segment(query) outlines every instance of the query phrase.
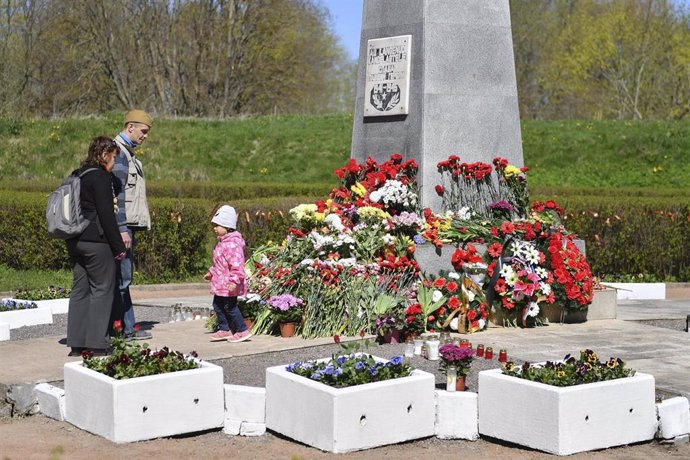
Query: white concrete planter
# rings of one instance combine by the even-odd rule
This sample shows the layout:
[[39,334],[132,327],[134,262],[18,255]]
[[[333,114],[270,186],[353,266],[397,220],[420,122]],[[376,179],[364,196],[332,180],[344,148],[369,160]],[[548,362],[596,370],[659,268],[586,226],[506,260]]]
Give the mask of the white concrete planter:
[[122,380],[115,379],[83,367],[81,361],[64,364],[64,385],[66,402],[65,419],[73,425],[118,443],[137,441],[222,427],[224,422],[223,368],[201,360],[201,368]]
[[64,314],[68,313],[69,302],[69,298],[59,298],[61,299],[38,300],[31,300],[9,299],[4,300],[14,300],[18,302],[32,302],[36,304],[38,308],[46,308],[50,310],[54,314]]
[[266,427],[296,440],[325,451],[340,453],[376,447],[434,435],[435,403],[435,378],[431,373],[415,370],[407,377],[343,388],[335,388],[286,371],[284,365],[266,369]]
[[[9,324],[9,329],[14,329],[25,326],[29,326],[41,324],[52,324],[53,320],[50,308],[42,308],[37,308],[0,312],[0,323],[4,323]],[[31,301],[17,300],[18,302],[26,303]],[[6,300],[15,300],[17,299],[3,299]]]
[[617,291],[617,300],[657,300],[666,298],[666,288],[665,283],[616,283],[606,282],[605,285],[615,288]]
[[638,373],[633,377],[568,387],[556,387],[501,374],[500,368],[479,372],[479,434],[485,435],[555,454],[563,455],[649,440],[653,438],[657,428],[654,379],[651,375]]

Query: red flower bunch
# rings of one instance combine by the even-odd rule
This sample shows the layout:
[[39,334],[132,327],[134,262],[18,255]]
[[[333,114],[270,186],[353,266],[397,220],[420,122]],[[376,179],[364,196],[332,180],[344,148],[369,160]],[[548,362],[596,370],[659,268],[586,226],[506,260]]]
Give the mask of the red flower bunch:
[[559,217],[563,217],[563,210],[554,200],[549,200],[545,202],[537,201],[533,202],[531,206],[532,211],[539,213],[547,211],[552,211],[556,212]]
[[443,306],[436,311],[435,324],[435,329],[466,332],[474,332],[485,329],[488,325],[488,310],[485,296],[481,288],[467,277],[454,274],[447,278],[441,277],[436,278],[430,285],[439,290],[448,300]]
[[593,279],[590,267],[585,257],[579,250],[569,236],[556,232],[551,235],[548,240],[548,255],[555,279],[553,290],[556,298],[565,308],[580,309],[591,303],[593,298]]
[[462,271],[462,267],[466,264],[471,263],[476,263],[483,262],[482,256],[477,252],[476,247],[472,244],[468,244],[466,250],[458,248],[453,254],[451,258],[451,262],[456,271]]

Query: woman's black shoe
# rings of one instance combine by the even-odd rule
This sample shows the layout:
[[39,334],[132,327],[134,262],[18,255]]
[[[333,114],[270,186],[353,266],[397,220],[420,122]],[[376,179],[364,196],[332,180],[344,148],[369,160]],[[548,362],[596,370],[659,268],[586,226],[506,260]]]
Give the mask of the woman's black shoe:
[[68,353],[68,357],[72,357],[81,356],[84,349],[82,348],[76,347],[72,347],[70,352]]

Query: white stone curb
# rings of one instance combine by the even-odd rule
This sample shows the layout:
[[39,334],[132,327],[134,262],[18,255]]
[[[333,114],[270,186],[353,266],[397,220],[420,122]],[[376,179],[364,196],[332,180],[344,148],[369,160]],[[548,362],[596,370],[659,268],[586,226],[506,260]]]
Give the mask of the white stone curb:
[[477,393],[471,392],[450,392],[442,390],[435,390],[435,397],[436,403],[435,436],[441,439],[454,439],[477,440],[479,437],[478,426],[478,397]]
[[[50,308],[30,308],[32,309],[27,309],[7,311],[0,312],[0,322],[9,324],[9,328],[14,329],[25,326],[30,326],[42,324],[53,324],[53,318]],[[27,301],[19,301],[23,303]]]
[[46,383],[40,383],[35,386],[35,392],[40,412],[45,415],[56,420],[61,421],[65,421],[65,391],[62,389]]
[[663,401],[657,404],[657,411],[659,422],[659,429],[656,437],[664,439],[672,439],[679,436],[688,435],[690,432],[690,404],[687,398],[683,397],[675,397]]
[[225,418],[223,432],[229,435],[254,436],[260,436],[264,434],[266,430],[265,415],[265,388],[246,386],[224,384],[225,406]]
[[9,323],[4,322],[0,322],[0,341],[6,341],[10,340],[10,327]]

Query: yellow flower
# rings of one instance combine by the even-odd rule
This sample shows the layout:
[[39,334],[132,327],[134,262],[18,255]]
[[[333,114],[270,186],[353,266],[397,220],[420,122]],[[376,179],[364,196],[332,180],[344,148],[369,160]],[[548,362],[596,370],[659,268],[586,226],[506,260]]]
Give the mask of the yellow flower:
[[362,197],[366,194],[367,190],[366,189],[361,183],[358,182],[352,186],[351,187],[351,191],[356,195],[360,197]]
[[374,218],[378,219],[383,220],[387,219],[391,217],[388,213],[378,208],[373,207],[369,206],[363,206],[358,209],[357,212],[361,218]]
[[518,175],[521,174],[521,170],[518,168],[512,165],[508,165],[504,170],[504,176],[508,179]]

